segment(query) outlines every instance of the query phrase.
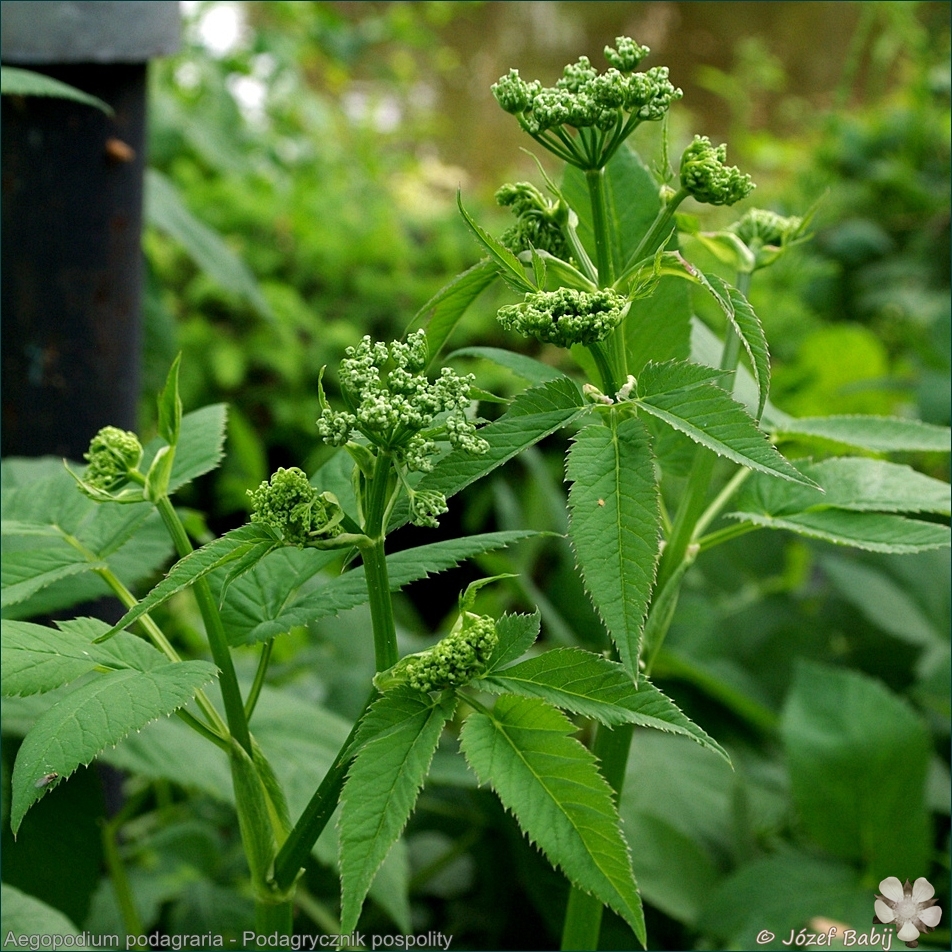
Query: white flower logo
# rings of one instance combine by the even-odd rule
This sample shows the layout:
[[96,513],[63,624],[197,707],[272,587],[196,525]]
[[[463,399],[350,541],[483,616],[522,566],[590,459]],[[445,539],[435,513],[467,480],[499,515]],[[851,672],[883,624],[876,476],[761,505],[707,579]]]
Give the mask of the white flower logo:
[[920,934],[933,931],[941,919],[941,908],[936,904],[934,887],[922,876],[911,885],[908,880],[903,884],[895,877],[888,877],[880,883],[881,894],[877,894],[874,906],[875,912],[874,923],[886,924],[895,922],[897,929],[896,937],[910,948],[916,948]]

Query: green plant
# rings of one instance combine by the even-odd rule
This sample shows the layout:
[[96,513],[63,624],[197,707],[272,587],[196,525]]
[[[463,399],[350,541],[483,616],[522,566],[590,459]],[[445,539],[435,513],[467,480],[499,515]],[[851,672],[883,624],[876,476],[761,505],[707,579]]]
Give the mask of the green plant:
[[[122,599],[128,611],[116,625],[78,618],[51,628],[16,619],[3,623],[5,695],[57,694],[23,741],[14,770],[11,824],[16,831],[30,807],[80,765],[160,715],[171,713],[225,754],[261,935],[292,930],[292,905],[309,901],[297,884],[303,867],[339,805],[341,913],[338,929],[350,933],[378,873],[409,819],[445,729],[451,727],[477,780],[490,785],[530,839],[571,882],[562,946],[597,948],[604,906],[614,910],[646,945],[645,920],[618,808],[635,725],[679,734],[727,761],[725,750],[654,685],[688,568],[708,552],[763,527],[880,553],[916,553],[948,547],[949,486],[902,465],[867,456],[826,455],[830,443],[875,452],[948,449],[948,430],[908,420],[870,417],[790,418],[769,403],[770,364],[763,330],[745,295],[752,277],[802,240],[806,222],[756,210],[702,241],[735,269],[737,286],[697,268],[677,248],[677,208],[686,200],[733,206],[753,185],[705,136],[685,148],[677,175],[663,162],[659,183],[624,143],[640,122],[660,120],[678,95],[663,69],[635,72],[646,50],[623,36],[605,54],[612,67],[600,74],[582,57],[551,90],[509,73],[493,90],[530,136],[568,164],[562,184],[504,186],[499,199],[516,213],[517,225],[498,241],[459,208],[486,257],[428,302],[403,342],[376,343],[368,336],[347,350],[340,372],[342,409],[333,409],[319,385],[319,435],[341,451],[309,479],[298,468],[282,468],[250,494],[251,520],[195,550],[170,495],[219,462],[225,415],[220,406],[183,415],[176,361],[158,401],[158,438],[143,448],[135,436],[109,427],[93,439],[84,473],[56,473],[5,496],[5,605],[21,619],[77,600],[62,584],[89,574]],[[563,428],[574,434],[567,458],[569,536],[610,655],[568,646],[528,655],[540,631],[540,613],[490,615],[476,610],[477,593],[501,573],[466,587],[451,631],[430,649],[400,657],[391,592],[428,574],[538,534],[521,527],[387,552],[387,537],[408,522],[433,528],[455,494]],[[369,604],[376,672],[361,714],[328,760],[322,781],[293,813],[267,743],[253,731],[277,637],[301,622]],[[481,426],[472,404],[495,399],[450,368],[428,374],[464,310],[497,278],[522,297],[498,310],[502,327],[569,351],[586,379],[581,382],[533,358],[483,347],[478,353],[538,383],[514,397],[500,417]],[[152,615],[186,588],[194,590],[214,664],[181,658]],[[691,321],[683,282],[709,295],[728,323],[723,343]],[[179,560],[140,600],[127,587],[159,565],[165,552],[135,549],[154,536],[163,526]],[[109,867],[128,934],[136,934],[138,915],[120,861]],[[785,729],[795,750],[798,727],[813,711],[807,685],[792,704]],[[241,685],[233,649],[261,644],[251,683]],[[591,750],[573,736],[578,728],[567,714],[593,721]],[[775,446],[784,442],[817,454],[790,461]],[[224,714],[202,691],[217,673]],[[137,622],[153,647],[125,632]],[[347,569],[310,586],[328,566]],[[834,837],[814,815],[819,836]]]

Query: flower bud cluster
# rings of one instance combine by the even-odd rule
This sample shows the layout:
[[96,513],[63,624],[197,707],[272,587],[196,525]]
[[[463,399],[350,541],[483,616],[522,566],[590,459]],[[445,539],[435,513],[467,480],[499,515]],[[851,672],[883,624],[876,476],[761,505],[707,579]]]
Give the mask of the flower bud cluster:
[[128,479],[131,472],[136,470],[142,458],[143,450],[136,434],[110,425],[101,429],[91,441],[88,452],[83,457],[89,462],[84,477],[85,483],[94,488],[108,492],[118,487]]
[[[503,110],[518,116],[528,132],[537,137],[546,131],[568,126],[578,129],[594,127],[605,132],[625,129],[625,134],[630,133],[638,122],[662,119],[672,102],[681,98],[683,92],[669,83],[667,67],[655,67],[643,73],[634,72],[635,67],[649,51],[625,36],[616,39],[617,49],[606,47],[605,55],[611,67],[600,74],[585,56],[564,68],[563,74],[554,87],[543,88],[538,81],[527,82],[513,69],[492,86],[493,93]],[[626,125],[625,112],[630,117]]]
[[251,521],[260,523],[280,532],[285,543],[301,546],[318,539],[336,536],[341,532],[339,524],[342,513],[332,500],[321,494],[310,484],[305,473],[297,467],[279,468],[270,479],[262,482],[257,490],[248,490],[252,505]]
[[466,615],[461,628],[452,632],[428,651],[407,658],[404,670],[406,683],[414,689],[427,692],[444,688],[465,685],[486,670],[486,666],[498,642],[494,620],[487,616]]
[[[406,342],[373,343],[368,335],[355,347],[349,347],[340,366],[341,389],[348,411],[336,411],[326,406],[317,422],[318,431],[325,442],[339,446],[348,443],[355,428],[373,444],[390,451],[411,470],[430,470],[436,445],[430,437],[444,433],[453,446],[478,455],[485,452],[489,445],[477,435],[475,424],[465,416],[470,400],[469,393],[474,380],[472,375],[459,376],[451,368],[443,368],[438,379],[430,383],[424,372],[428,357],[425,332],[421,330],[411,335]],[[449,414],[438,426],[434,422],[438,415]]]
[[503,306],[496,316],[503,327],[544,342],[566,347],[577,343],[590,345],[603,339],[622,321],[630,305],[625,297],[610,289],[587,292],[567,288],[555,290],[527,293],[522,304]]
[[732,205],[749,195],[755,187],[749,175],[743,173],[736,167],[726,165],[726,145],[713,146],[708,136],[697,136],[683,153],[680,165],[680,181],[682,188],[700,202],[716,205]]
[[536,187],[529,183],[504,184],[494,195],[498,205],[511,208],[517,219],[517,223],[500,237],[501,243],[516,254],[531,249],[544,250],[557,257],[568,260],[571,253],[562,227],[568,217],[568,208],[560,201],[549,201]]
[[768,210],[750,209],[742,218],[728,228],[750,249],[754,257],[754,268],[762,268],[774,262],[787,248],[801,240],[806,224],[802,217],[785,217]]

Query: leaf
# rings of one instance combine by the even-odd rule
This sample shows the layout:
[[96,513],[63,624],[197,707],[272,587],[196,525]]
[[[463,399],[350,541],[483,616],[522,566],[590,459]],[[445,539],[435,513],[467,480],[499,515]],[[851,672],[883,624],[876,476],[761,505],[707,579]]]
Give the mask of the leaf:
[[195,217],[185,204],[174,184],[157,169],[147,168],[145,178],[145,217],[150,225],[165,233],[178,243],[200,269],[224,289],[240,296],[263,318],[274,321],[274,315],[253,274],[228,246],[219,234]]
[[617,646],[622,663],[637,681],[641,634],[655,573],[660,537],[660,507],[653,460],[644,423],[634,418],[619,420],[617,413],[610,413],[605,424],[590,424],[578,433],[568,455],[566,474],[572,485],[569,493],[570,535],[585,585],[597,610]]
[[724,749],[681,712],[676,705],[653,685],[643,679],[638,686],[620,664],[579,648],[556,648],[505,669],[492,672],[479,682],[480,687],[494,693],[509,693],[540,698],[559,708],[597,720],[609,726],[630,723],[685,735],[730,761]]
[[464,754],[481,783],[489,783],[532,842],[581,889],[592,894],[622,916],[645,945],[645,928],[641,903],[611,789],[597,770],[595,757],[572,736],[577,728],[562,714],[538,699],[501,697],[491,712],[470,714],[461,730],[460,741]]
[[150,611],[177,593],[217,568],[240,559],[250,552],[257,552],[259,560],[279,544],[267,529],[257,523],[248,523],[223,535],[181,559],[173,565],[164,579],[120,619],[103,638],[108,637],[127,627],[142,615]]
[[70,85],[41,73],[30,70],[3,65],[0,69],[0,94],[8,95],[48,97],[70,100],[94,107],[110,116],[114,116],[114,110],[110,105],[101,99],[84,92]]
[[362,723],[359,735],[373,737],[360,750],[350,768],[341,796],[340,832],[341,908],[341,930],[350,933],[356,926],[363,903],[375,875],[409,819],[446,722],[452,715],[456,699],[445,702],[435,701],[427,695],[407,689],[397,688],[375,702]]
[[896,418],[858,415],[841,415],[797,419],[788,417],[774,428],[777,435],[784,437],[809,437],[836,442],[863,449],[880,452],[915,451],[950,452],[950,429],[917,421]]
[[931,822],[923,800],[931,751],[929,731],[906,701],[891,693],[884,685],[861,673],[800,662],[785,705],[781,725],[794,798],[802,824],[821,848],[835,857],[861,862],[870,879],[876,881],[896,870],[925,870],[931,850]]
[[496,621],[497,644],[487,664],[487,671],[491,672],[521,657],[537,639],[540,632],[541,614],[538,610],[533,614],[505,614]]
[[40,936],[58,937],[61,946],[77,950],[87,950],[95,948],[85,942],[83,933],[59,910],[4,882],[0,884],[0,929],[4,937],[3,948],[26,948]]
[[167,664],[147,672],[127,670],[110,672],[72,691],[40,717],[20,747],[14,769],[10,823],[15,834],[28,808],[50,788],[50,784],[36,786],[41,779],[54,773],[60,778],[68,777],[79,765],[87,764],[106,747],[115,745],[133,730],[137,730],[161,716],[170,714],[188,702],[201,686],[215,677],[216,668],[203,660]]
[[186,414],[182,420],[168,491],[173,492],[198,477],[215,469],[222,459],[227,420],[227,407],[223,404],[214,404]]
[[482,260],[455,278],[424,305],[406,328],[408,333],[426,324],[428,349],[431,366],[437,361],[446,341],[465,312],[473,302],[497,278],[497,267],[491,258]]
[[504,246],[478,225],[466,211],[461,201],[461,193],[457,190],[457,204],[460,212],[465,222],[477,240],[489,254],[497,272],[510,287],[517,291],[528,292],[533,292],[537,290],[536,286],[526,278],[524,267],[514,253]]
[[5,553],[0,568],[0,584],[2,588],[0,595],[0,606],[5,608],[22,601],[55,582],[68,577],[106,567],[105,562],[89,562],[77,550],[64,547],[59,548],[35,549]]
[[661,364],[647,364],[639,380],[639,407],[711,450],[743,466],[806,485],[812,484],[771,445],[747,412],[724,391],[709,384],[711,369],[681,361],[668,361]]
[[182,421],[182,403],[179,393],[179,373],[181,358],[180,352],[174,360],[169,371],[164,387],[157,399],[159,435],[171,446],[175,446],[178,440]]
[[[26,622],[3,620],[2,628],[2,692],[5,697],[45,693],[68,683],[101,666],[117,669],[131,668],[145,670],[165,661],[161,654],[134,636],[127,635],[119,645],[101,646],[92,644],[92,639],[109,628],[105,623],[95,623],[91,630],[78,630],[74,627],[58,630]],[[143,657],[139,647],[149,653]]]
[[[248,644],[267,639],[319,618],[331,616],[365,603],[369,600],[363,565],[294,597],[305,580],[300,576],[288,578],[282,576],[279,570],[272,570],[267,561],[230,587],[221,613],[231,645]],[[395,591],[432,573],[455,567],[461,561],[478,554],[500,548],[537,534],[534,530],[512,530],[503,532],[487,533],[420,546],[389,555],[387,561],[391,591]],[[268,559],[278,559],[276,553]]]
[[458,357],[481,357],[509,370],[534,385],[540,385],[565,376],[562,372],[551,366],[535,359],[512,351],[493,347],[472,346],[459,349],[446,356],[448,360]]

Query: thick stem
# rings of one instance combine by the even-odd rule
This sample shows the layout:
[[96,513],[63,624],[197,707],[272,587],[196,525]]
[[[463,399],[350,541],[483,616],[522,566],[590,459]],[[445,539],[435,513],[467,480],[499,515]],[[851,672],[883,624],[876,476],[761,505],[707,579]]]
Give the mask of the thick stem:
[[288,901],[277,903],[270,903],[262,901],[255,901],[255,922],[257,935],[270,936],[274,934],[282,936],[293,936],[293,901]]
[[668,237],[671,222],[678,207],[690,194],[681,187],[666,203],[659,213],[626,265],[626,270],[631,265],[656,252]]
[[[194,589],[197,602],[204,621],[213,659],[219,670],[219,680],[228,726],[232,735],[251,757],[252,745],[243,703],[230,651],[218,609],[205,577],[195,581]],[[179,555],[182,559],[194,550],[184,528],[167,496],[160,496],[156,503],[157,507]]]
[[290,888],[307,859],[314,844],[336,808],[349,765],[354,755],[353,746],[360,724],[366,711],[379,694],[374,689],[343,744],[334,762],[279,851],[274,864],[274,881],[278,889],[283,891]]
[[596,263],[598,271],[598,283],[601,288],[610,287],[614,281],[614,267],[611,248],[604,183],[605,169],[589,169],[585,173],[592,211],[596,253]]

